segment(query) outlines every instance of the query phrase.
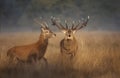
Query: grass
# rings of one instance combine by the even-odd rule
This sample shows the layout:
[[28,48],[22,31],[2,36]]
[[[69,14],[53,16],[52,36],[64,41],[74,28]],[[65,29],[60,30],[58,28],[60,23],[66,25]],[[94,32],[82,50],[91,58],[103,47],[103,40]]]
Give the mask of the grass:
[[[20,45],[24,45],[36,42],[38,40],[40,32],[28,32],[10,33],[1,33],[0,36],[0,78],[43,78],[120,78],[120,36],[120,32],[99,32],[95,31],[97,32],[78,32],[76,36],[77,39],[79,44],[79,50],[75,58],[74,59],[72,68],[66,68],[70,66],[70,64],[69,63],[65,65],[61,65],[61,56],[59,48],[59,44],[60,40],[65,36],[61,33],[57,33],[57,37],[55,38],[51,38],[49,42],[49,45],[47,49],[47,53],[45,55],[49,64],[47,69],[41,59],[41,63],[36,65],[28,65],[26,64],[22,66],[14,66],[13,68],[9,68],[8,60],[9,60],[6,55],[7,50],[12,47],[15,46]],[[67,61],[69,60],[63,59]],[[63,67],[66,66],[65,68]]]

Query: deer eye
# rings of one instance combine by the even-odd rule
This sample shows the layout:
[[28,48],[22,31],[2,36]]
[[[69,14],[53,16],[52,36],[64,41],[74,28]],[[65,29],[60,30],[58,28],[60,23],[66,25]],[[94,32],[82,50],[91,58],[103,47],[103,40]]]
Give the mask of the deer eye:
[[50,31],[46,31],[44,32],[48,34],[49,32]]

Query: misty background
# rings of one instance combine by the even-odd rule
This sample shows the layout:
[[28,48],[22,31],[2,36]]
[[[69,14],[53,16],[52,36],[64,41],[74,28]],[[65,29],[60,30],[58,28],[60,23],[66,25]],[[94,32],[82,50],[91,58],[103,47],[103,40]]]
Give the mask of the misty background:
[[38,25],[32,20],[36,19],[40,20],[41,16],[43,19],[43,20],[47,21],[53,30],[56,30],[57,28],[52,26],[50,23],[50,16],[55,16],[61,18],[62,20],[69,19],[77,21],[82,18],[87,18],[88,14],[90,16],[90,20],[87,27],[83,29],[88,31],[91,30],[101,30],[120,31],[120,0],[0,0],[0,32],[17,31],[34,31],[39,30],[39,25]]

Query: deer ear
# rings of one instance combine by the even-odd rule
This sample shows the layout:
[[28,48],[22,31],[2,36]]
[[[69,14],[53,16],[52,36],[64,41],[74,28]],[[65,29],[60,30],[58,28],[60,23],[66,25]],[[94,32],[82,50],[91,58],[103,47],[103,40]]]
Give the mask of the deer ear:
[[66,30],[62,30],[63,33],[66,33]]
[[45,29],[42,27],[41,26],[41,30],[43,33]]
[[73,34],[77,33],[76,32],[76,30],[73,30]]

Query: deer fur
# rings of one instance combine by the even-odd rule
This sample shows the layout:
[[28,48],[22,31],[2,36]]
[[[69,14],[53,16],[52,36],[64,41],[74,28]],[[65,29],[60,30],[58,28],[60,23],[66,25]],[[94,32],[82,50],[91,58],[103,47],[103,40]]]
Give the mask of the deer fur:
[[41,33],[38,41],[35,43],[29,45],[17,46],[13,47],[8,50],[7,55],[9,58],[11,62],[19,61],[18,62],[20,61],[21,62],[33,63],[38,61],[42,59],[44,59],[44,60],[47,64],[47,60],[44,56],[46,52],[47,46],[48,48],[49,38],[50,38],[56,35],[46,26],[42,24],[41,25]]
[[[75,36],[72,34],[73,32],[71,30],[69,30],[66,33],[68,33],[71,36],[71,38],[70,37],[68,38],[68,36],[66,35],[65,38],[60,41],[60,51],[62,53],[63,56],[65,54],[69,55],[70,56],[70,58],[73,58],[76,54],[78,50],[78,44],[76,39]],[[68,33],[69,31],[71,31],[70,33]],[[70,39],[69,38],[70,38]]]
[[75,33],[76,31],[81,29],[82,28],[86,26],[89,19],[89,15],[86,21],[85,19],[81,24],[80,20],[79,22],[75,27],[74,22],[73,20],[72,27],[71,28],[69,27],[68,26],[66,19],[65,22],[66,27],[61,24],[61,23],[57,21],[55,17],[51,17],[52,24],[59,28],[65,35],[65,36],[60,42],[60,50],[62,55],[66,55],[70,56],[70,60],[71,59],[75,56],[78,51],[78,43],[75,37]]

